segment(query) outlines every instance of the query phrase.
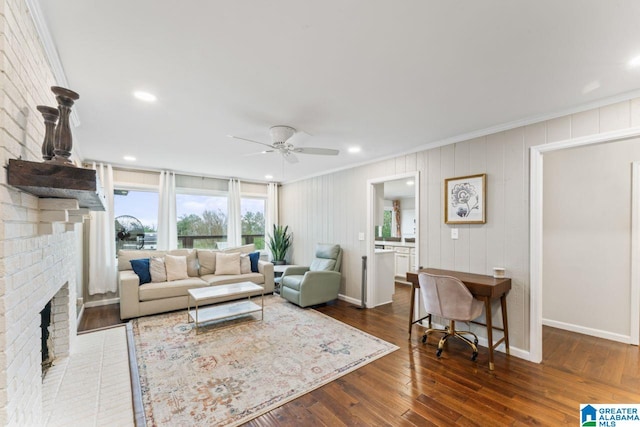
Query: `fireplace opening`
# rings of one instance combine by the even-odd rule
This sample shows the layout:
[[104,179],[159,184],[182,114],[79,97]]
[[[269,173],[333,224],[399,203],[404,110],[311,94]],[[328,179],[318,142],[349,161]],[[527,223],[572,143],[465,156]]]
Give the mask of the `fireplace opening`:
[[50,300],[40,313],[41,319],[41,349],[42,361],[41,363],[42,369],[43,378],[47,371],[53,364],[53,349],[52,340],[50,339],[51,311],[52,304]]

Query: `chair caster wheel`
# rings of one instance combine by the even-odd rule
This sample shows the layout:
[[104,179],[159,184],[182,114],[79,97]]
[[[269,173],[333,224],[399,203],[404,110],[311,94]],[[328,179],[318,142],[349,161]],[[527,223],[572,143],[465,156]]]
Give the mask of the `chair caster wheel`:
[[427,334],[423,335],[422,340],[421,340],[423,344],[426,343],[427,339],[427,335],[425,335]]
[[478,354],[478,352],[474,352],[471,358],[471,360],[475,362],[477,358]]
[[442,349],[438,349],[436,353],[436,355],[439,359],[440,358],[443,350]]

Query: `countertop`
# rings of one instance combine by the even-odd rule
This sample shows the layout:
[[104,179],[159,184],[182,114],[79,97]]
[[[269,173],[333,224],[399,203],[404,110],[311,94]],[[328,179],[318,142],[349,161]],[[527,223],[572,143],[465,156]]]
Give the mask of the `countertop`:
[[373,243],[376,245],[392,246],[399,247],[408,247],[412,248],[416,246],[414,242],[408,243],[401,241],[403,242],[389,241],[377,241],[377,240]]

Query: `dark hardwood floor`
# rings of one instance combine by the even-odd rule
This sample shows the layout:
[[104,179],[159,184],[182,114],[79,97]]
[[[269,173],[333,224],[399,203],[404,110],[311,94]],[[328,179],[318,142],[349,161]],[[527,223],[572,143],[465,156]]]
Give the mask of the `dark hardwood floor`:
[[[579,425],[579,403],[640,403],[640,351],[637,347],[545,327],[544,332],[544,363],[535,364],[497,352],[494,372],[488,371],[488,351],[481,347],[477,362],[471,362],[469,348],[455,342],[450,343],[439,360],[435,355],[437,337],[430,338],[426,346],[420,342],[422,327],[415,325],[411,341],[407,340],[406,326],[409,309],[409,286],[397,285],[393,304],[363,311],[342,301],[317,308],[321,312],[398,345],[400,349],[349,374],[255,419],[247,424],[251,426],[383,426],[408,425],[423,426],[478,425],[485,426],[508,425]],[[87,309],[80,326],[85,330],[106,327],[119,323],[118,306],[114,305]]]

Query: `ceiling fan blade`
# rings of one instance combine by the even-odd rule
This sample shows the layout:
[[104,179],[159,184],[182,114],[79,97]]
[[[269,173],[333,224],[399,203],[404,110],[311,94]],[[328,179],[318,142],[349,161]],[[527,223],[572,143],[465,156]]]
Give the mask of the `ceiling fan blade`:
[[298,158],[291,152],[283,152],[282,154],[286,161],[290,163],[298,163]]
[[273,148],[272,145],[249,139],[244,138],[231,135],[226,135],[229,137],[235,139],[241,140],[258,144],[271,148]]
[[294,152],[299,153],[305,154],[324,155],[337,155],[339,154],[339,150],[332,149],[318,148],[311,147],[307,147],[305,148],[297,148],[293,149]]

